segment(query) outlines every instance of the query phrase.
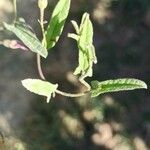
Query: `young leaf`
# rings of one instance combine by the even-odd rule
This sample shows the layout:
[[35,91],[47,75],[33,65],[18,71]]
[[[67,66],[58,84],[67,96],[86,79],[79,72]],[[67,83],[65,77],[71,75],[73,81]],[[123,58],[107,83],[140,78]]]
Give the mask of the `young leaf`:
[[97,59],[95,53],[95,49],[93,43],[93,28],[92,23],[89,18],[89,14],[88,13],[84,13],[82,17],[81,23],[79,28],[77,24],[75,21],[71,21],[75,29],[76,33],[77,34],[71,33],[70,34],[69,32],[68,37],[75,39],[77,42],[78,47],[79,51],[78,66],[75,70],[74,73],[74,75],[80,75],[79,80],[81,83],[85,85],[88,89],[89,91],[91,88],[90,86],[85,80],[86,77],[91,77],[93,74],[93,63],[97,63]]
[[75,75],[80,74],[82,79],[83,79],[88,76],[91,77],[93,73],[92,66],[93,68],[93,63],[95,63],[97,62],[95,54],[95,50],[93,44],[93,27],[91,22],[89,18],[89,14],[88,13],[84,13],[82,17],[81,23],[79,28],[77,24],[75,21],[72,21],[72,23],[76,31],[76,34],[68,34],[68,37],[70,37],[76,40],[77,42],[78,47],[79,51],[79,57],[78,62],[79,62],[78,66],[74,72]]
[[80,29],[76,21],[72,20],[71,21],[71,22],[77,34],[79,34],[80,30]]
[[31,31],[28,27],[28,26],[22,23],[18,22],[14,23],[16,24],[10,25],[6,23],[4,23],[5,28],[10,31],[14,33],[29,49],[34,52],[39,54],[43,57],[46,58],[48,54],[47,50],[38,39],[35,34],[31,32]]
[[77,41],[78,41],[79,37],[77,34],[72,33],[68,33],[68,37],[73,39]]
[[108,80],[100,82],[98,81],[93,81],[91,82],[92,86],[91,94],[93,94],[90,96],[95,97],[103,93],[111,92],[122,91],[129,90],[140,89],[144,88],[142,89],[147,89],[147,87],[146,83],[140,80],[136,79],[128,78],[123,78],[125,79]]
[[47,48],[49,49],[53,47],[54,47],[60,36],[63,30],[65,22],[67,18],[69,12],[70,6],[70,0],[59,0],[59,1],[56,6],[52,14],[52,17],[47,28],[47,31],[45,33],[47,44]]
[[22,80],[22,84],[25,88],[31,92],[32,92],[39,95],[46,96],[47,98],[47,102],[49,102],[52,94],[54,95],[56,90],[58,86],[58,84],[52,84],[48,82],[37,79],[24,79],[26,80]]

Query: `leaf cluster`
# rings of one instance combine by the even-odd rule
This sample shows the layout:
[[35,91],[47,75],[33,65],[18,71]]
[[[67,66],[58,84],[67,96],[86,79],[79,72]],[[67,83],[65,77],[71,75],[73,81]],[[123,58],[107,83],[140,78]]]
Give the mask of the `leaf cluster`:
[[[102,82],[98,81],[92,81],[90,86],[85,80],[86,77],[92,77],[93,73],[93,64],[97,64],[97,60],[95,50],[93,43],[93,26],[88,13],[84,13],[82,17],[80,25],[78,25],[76,21],[72,20],[72,24],[75,30],[75,33],[69,33],[68,36],[76,41],[78,50],[78,65],[73,74],[79,76],[79,80],[83,85],[87,87],[87,91],[83,94],[83,93],[75,95],[74,97],[86,94],[88,91],[91,95],[91,97],[95,97],[101,94],[109,92],[113,92],[127,90],[132,90],[136,89],[147,88],[147,86],[144,82],[140,80],[127,78],[103,81]],[[22,18],[12,24],[4,23],[4,28],[14,33],[23,43],[27,47],[33,52],[45,58],[47,57],[49,52],[57,43],[61,35],[67,18],[69,13],[70,8],[71,0],[59,0],[53,11],[52,15],[47,28],[43,33],[45,39],[44,44],[38,39],[36,35],[32,30],[30,26],[26,24],[26,23]],[[55,97],[55,93],[61,94],[67,96],[72,96],[74,95],[62,92],[58,90],[58,84],[53,84],[47,81],[43,81],[39,79],[26,79],[22,81],[22,85],[28,90],[37,94],[47,97],[47,102],[49,102],[51,96]],[[42,8],[41,12],[42,16],[45,8],[45,4]],[[42,19],[40,23],[44,23]],[[43,19],[43,16],[40,17]]]

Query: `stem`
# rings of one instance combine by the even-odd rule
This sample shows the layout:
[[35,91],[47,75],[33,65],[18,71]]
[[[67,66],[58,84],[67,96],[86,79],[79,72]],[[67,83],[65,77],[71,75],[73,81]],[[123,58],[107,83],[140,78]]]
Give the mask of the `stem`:
[[13,0],[14,10],[14,16],[15,14],[14,23],[16,21],[17,17],[17,0]]
[[87,91],[90,91],[91,90],[91,86],[83,79],[88,76],[87,75],[88,72],[86,73],[85,74],[80,76],[79,79],[79,80],[81,83],[82,84],[87,88]]
[[45,77],[42,70],[41,63],[41,58],[39,54],[37,54],[37,66],[39,75],[41,78],[41,79],[45,80]]
[[83,93],[79,93],[75,94],[65,92],[58,90],[54,91],[58,94],[68,97],[80,97],[85,95],[86,93],[87,92]]
[[45,47],[46,45],[46,40],[44,26],[44,10],[41,10],[40,8],[40,24],[42,32],[43,38],[42,42]]
[[[43,37],[42,44],[45,45],[45,36],[44,31],[45,33],[44,28],[44,21],[43,23],[44,19],[44,10],[41,10],[40,8],[40,21],[39,21],[41,28]],[[41,79],[45,80],[45,77],[42,70],[41,62],[41,58],[39,54],[37,54],[37,66],[39,75],[41,78]]]
[[91,86],[84,80],[85,79],[79,78],[79,80],[83,86],[84,85],[87,89],[87,91],[90,91],[91,90]]

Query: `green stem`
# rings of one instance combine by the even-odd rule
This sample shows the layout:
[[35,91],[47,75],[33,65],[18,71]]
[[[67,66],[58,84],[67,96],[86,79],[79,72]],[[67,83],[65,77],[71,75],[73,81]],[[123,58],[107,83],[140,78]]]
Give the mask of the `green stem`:
[[65,92],[58,90],[56,90],[56,93],[67,97],[79,97],[83,96],[88,92],[83,93],[79,93],[75,94]]
[[[46,40],[45,36],[44,31],[45,33],[44,28],[44,10],[41,10],[40,8],[40,21],[39,21],[41,28],[43,37],[42,44],[45,45],[45,38]],[[37,64],[39,76],[42,78],[40,79],[46,80],[46,79],[43,73],[41,63],[41,58],[39,54],[37,54]]]
[[39,54],[37,54],[37,65],[39,76],[42,78],[40,79],[46,80],[42,70],[41,62],[41,58]]
[[46,40],[44,26],[44,10],[40,10],[40,24],[42,32],[43,39],[42,42],[45,47],[46,45]]
[[14,12],[14,17],[15,15],[14,22],[17,20],[17,0],[13,0]]

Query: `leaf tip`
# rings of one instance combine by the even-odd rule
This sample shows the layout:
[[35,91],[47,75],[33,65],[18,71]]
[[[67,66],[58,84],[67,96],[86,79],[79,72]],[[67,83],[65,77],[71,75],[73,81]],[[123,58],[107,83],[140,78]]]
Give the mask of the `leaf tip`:
[[25,80],[21,80],[22,85],[26,88],[28,83],[29,83],[31,79],[23,79]]
[[143,81],[143,87],[144,89],[148,89],[148,88],[147,84]]

